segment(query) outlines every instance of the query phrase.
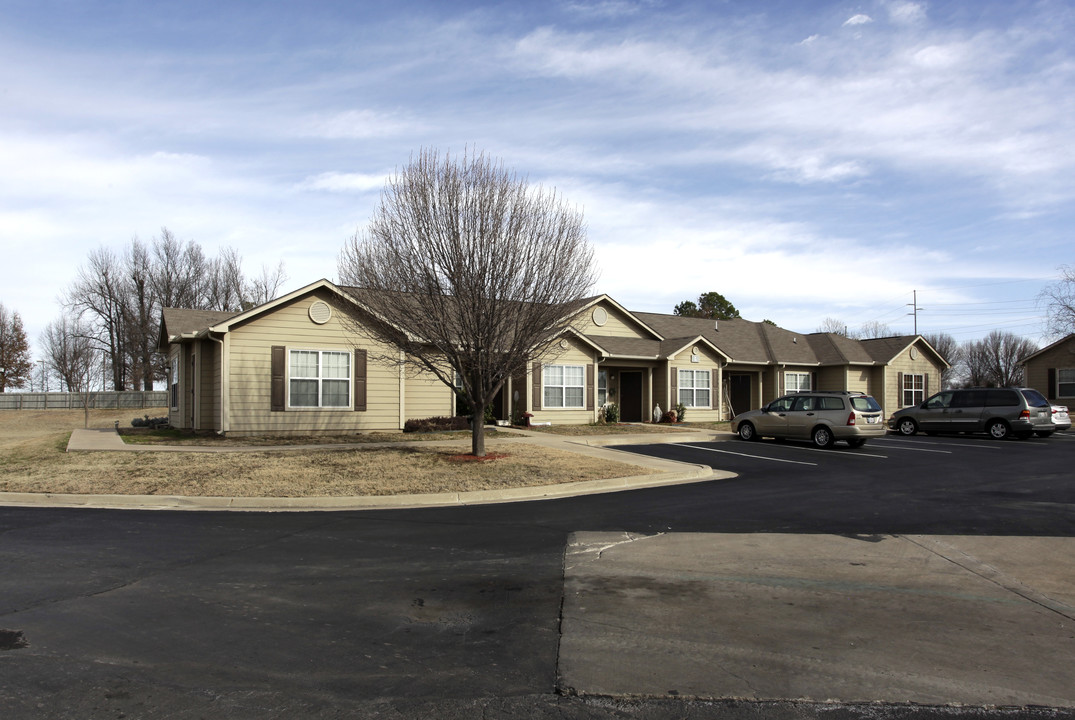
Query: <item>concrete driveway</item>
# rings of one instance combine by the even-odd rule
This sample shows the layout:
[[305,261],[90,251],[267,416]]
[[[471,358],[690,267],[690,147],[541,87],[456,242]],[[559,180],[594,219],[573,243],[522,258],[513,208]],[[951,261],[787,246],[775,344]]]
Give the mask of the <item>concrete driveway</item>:
[[672,534],[639,536],[622,533],[575,533],[565,553],[565,591],[559,669],[560,688],[576,694],[942,705],[1075,707],[1075,576],[1068,561],[1075,553],[1074,538],[732,534]]

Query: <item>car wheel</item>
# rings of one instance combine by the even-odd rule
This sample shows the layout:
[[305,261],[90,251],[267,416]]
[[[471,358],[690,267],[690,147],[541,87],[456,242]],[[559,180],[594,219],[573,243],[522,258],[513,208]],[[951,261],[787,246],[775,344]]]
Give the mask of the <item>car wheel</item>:
[[1054,431],[1038,431],[1034,433],[1037,437],[1044,438],[1050,437]]
[[899,434],[906,436],[912,436],[916,434],[917,430],[917,424],[912,418],[905,418],[900,420],[897,427]]
[[830,428],[822,425],[815,428],[812,433],[812,439],[813,443],[816,447],[825,449],[831,447],[834,441],[834,437]]
[[741,422],[738,428],[738,434],[741,439],[747,441],[757,440],[756,428],[749,422]]
[[994,420],[988,425],[987,430],[988,433],[993,439],[1000,440],[1006,439],[1010,433],[1010,429],[1006,422],[1002,420]]
[[853,439],[847,441],[850,448],[860,448],[866,444],[866,439]]

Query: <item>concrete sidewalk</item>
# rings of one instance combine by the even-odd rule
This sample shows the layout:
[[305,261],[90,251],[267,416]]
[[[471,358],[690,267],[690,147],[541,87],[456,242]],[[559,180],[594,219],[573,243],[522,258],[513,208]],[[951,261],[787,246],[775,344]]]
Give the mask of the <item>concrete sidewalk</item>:
[[575,533],[565,553],[565,589],[559,669],[560,690],[578,694],[864,703],[876,702],[942,705],[1075,707],[1075,574],[1069,561],[1075,554],[1074,538],[1001,537],[679,534],[632,536],[621,533]]

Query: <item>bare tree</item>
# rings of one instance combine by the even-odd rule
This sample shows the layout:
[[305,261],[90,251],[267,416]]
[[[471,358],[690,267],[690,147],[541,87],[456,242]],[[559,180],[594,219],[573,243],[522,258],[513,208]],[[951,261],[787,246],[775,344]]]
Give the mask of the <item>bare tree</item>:
[[[380,203],[366,229],[355,234],[341,251],[338,266],[341,283],[355,286],[362,320],[354,329],[394,347],[451,388],[458,377],[464,397],[473,409],[472,453],[485,456],[483,413],[509,377],[524,373],[529,361],[538,358],[573,321],[573,306],[591,290],[595,277],[592,248],[588,245],[582,212],[566,203],[556,191],[535,187],[483,154],[466,154],[459,160],[425,148],[385,184]],[[385,363],[401,363],[399,354],[393,353],[376,358]]]
[[817,328],[814,332],[821,333],[829,333],[839,335],[846,337],[851,337],[846,323],[836,318],[826,317]]
[[155,296],[160,307],[193,308],[207,308],[207,302],[205,288],[207,279],[210,275],[210,269],[201,247],[192,240],[184,244],[166,227],[162,227],[160,236],[153,239],[153,283]]
[[124,390],[128,379],[127,346],[128,334],[125,327],[124,306],[125,299],[124,274],[121,263],[110,249],[102,247],[90,253],[87,265],[80,268],[74,285],[68,290],[64,303],[67,308],[74,312],[76,317],[86,322],[90,328],[96,346],[105,353],[111,366],[112,383],[115,390]]
[[1039,296],[1039,302],[1046,306],[1046,324],[1048,332],[1054,336],[1060,336],[1075,332],[1075,268],[1066,265],[1058,268],[1061,274],[1061,279],[1043,290]]
[[88,327],[79,319],[65,314],[59,319],[46,326],[41,338],[41,344],[44,350],[46,363],[51,371],[60,379],[62,386],[69,392],[82,394],[85,424],[88,428],[89,394],[99,361],[99,353],[95,347]]
[[994,330],[979,341],[968,341],[964,346],[964,355],[967,368],[969,383],[973,386],[1016,386],[1022,384],[1023,376],[1021,365],[1021,360],[1037,351],[1037,345],[1033,342],[1007,331]]
[[17,312],[7,310],[0,302],[0,392],[4,392],[8,389],[22,387],[31,376],[32,366],[28,342],[21,317]]
[[275,298],[279,293],[280,289],[287,278],[282,260],[274,270],[263,264],[261,275],[243,282],[243,309],[263,304]]
[[894,331],[886,324],[879,321],[869,321],[861,325],[859,331],[852,336],[858,339],[870,339],[888,337],[895,335]]
[[244,282],[240,257],[234,248],[224,247],[217,258],[208,261],[206,280],[204,289],[205,309],[228,311],[237,311],[242,309]]
[[953,386],[956,381],[963,373],[963,349],[952,335],[941,332],[923,335],[924,339],[949,363],[949,367],[942,371],[941,380],[941,388],[947,388]]

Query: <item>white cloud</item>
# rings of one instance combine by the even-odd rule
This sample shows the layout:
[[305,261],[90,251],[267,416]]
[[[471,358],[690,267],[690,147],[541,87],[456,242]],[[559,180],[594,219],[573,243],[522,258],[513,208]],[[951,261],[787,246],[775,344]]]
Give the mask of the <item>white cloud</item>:
[[375,174],[327,172],[306,179],[297,186],[301,190],[322,190],[331,192],[350,193],[363,193],[382,190],[386,181],[387,175]]
[[854,26],[866,24],[873,22],[872,18],[870,16],[863,14],[856,14],[847,19],[843,24],[845,26]]
[[908,2],[894,1],[887,3],[887,9],[891,20],[895,23],[902,25],[915,25],[925,21],[927,13],[925,4],[917,2]]

